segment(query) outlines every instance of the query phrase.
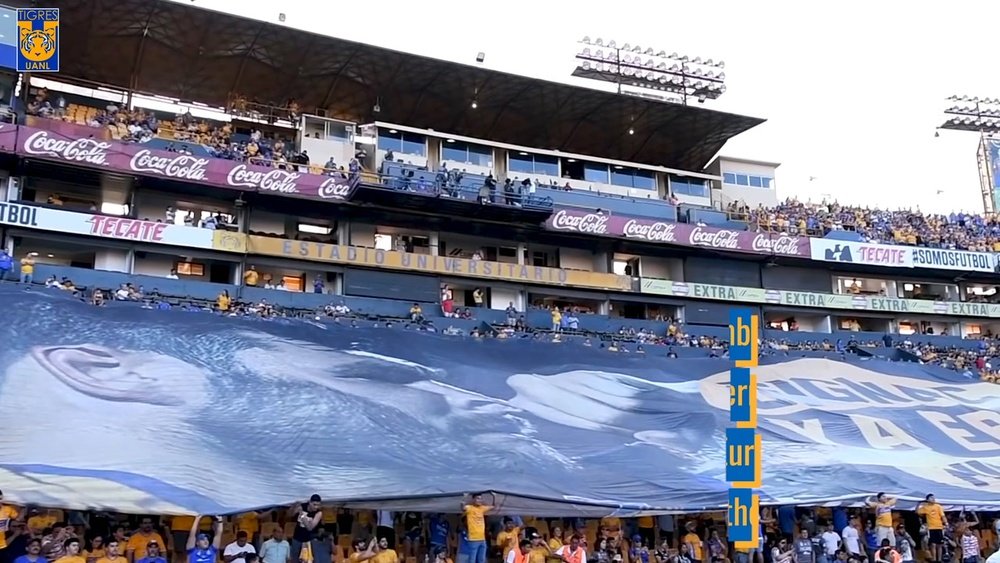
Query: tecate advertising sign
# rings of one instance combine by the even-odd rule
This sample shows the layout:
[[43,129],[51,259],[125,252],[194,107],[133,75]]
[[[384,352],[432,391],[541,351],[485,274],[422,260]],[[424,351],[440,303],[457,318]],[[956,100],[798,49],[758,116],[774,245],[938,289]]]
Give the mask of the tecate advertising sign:
[[144,243],[151,243],[192,248],[213,249],[214,230],[209,229],[142,220],[116,216],[81,213],[33,205],[16,203],[0,203],[0,224],[13,227],[18,227]]

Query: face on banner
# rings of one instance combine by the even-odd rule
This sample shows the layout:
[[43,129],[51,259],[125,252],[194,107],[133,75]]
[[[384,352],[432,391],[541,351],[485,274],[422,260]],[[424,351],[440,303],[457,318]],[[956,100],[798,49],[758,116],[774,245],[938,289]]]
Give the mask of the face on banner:
[[[445,494],[492,488],[551,503],[571,499],[602,499],[601,506],[723,506],[727,498],[724,455],[729,405],[728,364],[724,359],[672,360],[657,355],[621,354],[581,346],[515,341],[471,343],[467,340],[385,328],[353,328],[287,319],[265,323],[205,315],[154,314],[138,308],[97,309],[64,296],[0,288],[0,296],[15,316],[0,329],[0,409],[11,413],[29,403],[47,415],[29,425],[10,426],[0,444],[0,471],[40,480],[39,487],[18,490],[16,502],[39,503],[73,476],[81,483],[64,489],[65,504],[113,508],[114,498],[93,502],[102,481],[125,482],[152,503],[172,503],[198,513],[238,512],[251,507],[284,504],[317,492],[328,498],[395,497],[429,486]],[[891,478],[901,495],[918,496],[931,489],[941,498],[973,505],[997,501],[985,493],[1000,487],[1000,386],[935,377],[928,366],[794,359],[758,367],[759,427],[764,440],[764,492],[775,501],[850,498]],[[649,489],[648,467],[670,467],[669,486]],[[244,443],[263,443],[268,447],[241,449]],[[80,452],[79,443],[105,446]]]

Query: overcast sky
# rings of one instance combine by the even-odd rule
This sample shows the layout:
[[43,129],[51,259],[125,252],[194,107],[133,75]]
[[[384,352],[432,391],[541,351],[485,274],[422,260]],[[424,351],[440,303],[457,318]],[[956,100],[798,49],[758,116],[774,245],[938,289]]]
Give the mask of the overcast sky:
[[[844,202],[939,211],[983,211],[976,162],[977,135],[944,131],[935,139],[950,94],[1000,98],[1000,78],[992,67],[998,43],[991,25],[1000,21],[1000,1],[919,3],[845,1],[829,3],[721,0],[575,3],[510,0],[497,4],[448,0],[406,1],[388,0],[372,3],[241,0],[239,14],[276,23],[281,10],[287,15],[285,25],[418,54],[472,64],[478,51],[486,52],[486,67],[540,78],[580,84],[570,76],[579,40],[585,36],[726,61],[727,92],[719,100],[705,104],[712,108],[766,118],[768,122],[730,141],[721,154],[783,163],[777,174],[778,196],[818,200],[829,194]],[[193,0],[198,5],[224,12],[233,0]]]

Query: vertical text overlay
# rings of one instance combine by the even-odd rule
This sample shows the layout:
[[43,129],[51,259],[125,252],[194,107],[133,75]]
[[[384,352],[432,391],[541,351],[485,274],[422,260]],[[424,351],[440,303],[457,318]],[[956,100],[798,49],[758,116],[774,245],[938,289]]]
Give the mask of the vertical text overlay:
[[733,308],[729,316],[730,340],[729,354],[733,364],[730,373],[730,421],[732,425],[726,429],[726,479],[730,483],[727,518],[728,528],[728,539],[734,543],[736,549],[748,550],[759,547],[759,497],[755,490],[761,488],[761,438],[757,431],[757,383],[759,316],[748,308]]

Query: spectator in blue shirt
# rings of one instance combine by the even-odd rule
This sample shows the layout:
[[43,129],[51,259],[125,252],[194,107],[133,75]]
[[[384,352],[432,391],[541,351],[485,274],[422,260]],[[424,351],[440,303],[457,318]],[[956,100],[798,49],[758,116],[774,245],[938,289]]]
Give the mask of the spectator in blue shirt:
[[16,558],[13,563],[48,563],[47,559],[40,555],[41,551],[41,540],[37,538],[28,539],[26,546],[26,554]]
[[146,552],[146,556],[138,560],[137,563],[167,563],[165,558],[161,554],[161,547],[157,541],[153,540],[147,544]]
[[223,526],[223,521],[221,517],[217,517],[214,525],[213,536],[211,540],[207,534],[199,532],[199,527],[200,521],[203,516],[195,516],[188,538],[186,548],[188,555],[188,563],[216,563],[218,559],[218,555],[221,543]]
[[449,544],[450,528],[450,524],[443,514],[434,514],[429,519],[428,524],[430,551],[435,552],[439,549],[447,549]]
[[6,280],[8,274],[13,267],[13,261],[12,257],[8,254],[6,250],[0,249],[0,281]]

